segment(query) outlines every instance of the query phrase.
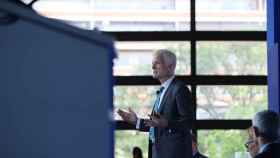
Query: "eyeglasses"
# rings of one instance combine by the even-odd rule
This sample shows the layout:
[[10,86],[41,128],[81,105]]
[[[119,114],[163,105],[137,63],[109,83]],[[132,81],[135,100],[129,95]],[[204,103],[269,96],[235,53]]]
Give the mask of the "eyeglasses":
[[254,143],[254,140],[249,140],[244,144],[246,148],[248,148],[250,144]]

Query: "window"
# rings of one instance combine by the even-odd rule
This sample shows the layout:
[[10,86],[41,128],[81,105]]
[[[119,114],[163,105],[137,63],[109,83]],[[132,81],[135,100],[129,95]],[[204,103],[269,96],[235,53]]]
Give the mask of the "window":
[[255,113],[268,107],[267,102],[267,86],[198,86],[197,91],[197,119],[251,119]]
[[262,0],[235,0],[234,2],[230,0],[196,0],[196,11],[197,17],[196,15],[197,29],[200,30],[251,30],[249,31],[256,30],[266,30],[266,7]]
[[[140,118],[148,118],[148,114],[150,114],[151,110],[152,110],[155,99],[154,95],[158,89],[158,86],[118,86],[114,88],[114,104],[115,108],[118,108],[127,109],[130,107],[136,111]],[[118,120],[120,119],[119,115],[115,114],[115,119]]]
[[[190,15],[188,11],[190,6],[189,0],[105,0],[74,0],[68,1],[64,0],[60,1],[50,0],[45,1],[39,1],[34,4],[34,9],[41,14],[53,18],[71,21],[87,21],[93,24],[99,21],[98,25],[93,26],[103,31],[119,31],[117,32],[126,31],[179,31],[190,30]],[[85,29],[93,29],[91,27]]]
[[94,5],[94,9],[105,10],[141,10],[139,11],[146,10],[175,10],[175,0],[105,0],[107,1],[101,0],[92,0]]
[[[46,16],[67,21],[72,25],[77,25],[86,29],[92,29],[96,27],[102,31],[115,37],[118,57],[114,62],[114,75],[117,83],[114,89],[114,107],[119,108],[127,108],[132,106],[140,116],[145,117],[150,112],[154,99],[154,93],[159,83],[152,78],[151,65],[152,54],[156,49],[167,48],[172,50],[176,53],[178,60],[176,75],[190,87],[196,111],[196,120],[199,126],[193,131],[197,131],[201,151],[210,157],[222,158],[247,156],[243,144],[246,139],[246,133],[244,129],[250,126],[250,120],[256,111],[267,109],[268,104],[267,97],[267,74],[266,25],[266,0],[260,0],[204,0],[93,0],[61,1],[50,0],[46,1],[38,1],[34,7],[38,12]],[[119,121],[117,125],[115,151],[115,157],[130,157],[133,146],[138,145],[144,150],[144,157],[148,157],[147,133],[134,131],[129,124]],[[209,121],[213,123],[213,127],[208,125]],[[230,121],[235,121],[234,127]],[[120,119],[116,114],[115,119]]]
[[115,31],[113,30],[124,31],[149,31],[153,30],[162,31],[174,30],[176,29],[176,25],[175,22],[170,22],[160,21],[156,22],[142,21],[130,21],[126,22],[118,21],[112,21],[106,28],[106,30],[111,31],[109,30]]
[[201,41],[197,41],[197,74],[220,75],[267,75],[267,63],[266,46],[265,42],[252,42],[248,41],[244,42],[232,41],[228,42],[220,41],[213,41],[209,42]]
[[166,41],[146,42],[135,41],[133,42],[116,42],[116,46],[118,54],[118,58],[115,60],[114,69],[114,74],[122,76],[141,75],[141,76],[146,75],[152,75],[152,65],[151,65],[153,54],[157,49],[169,49],[174,51],[177,56],[177,68],[175,73],[178,75],[190,74],[190,47],[189,42],[178,42],[174,41],[170,42]]
[[[145,158],[149,157],[148,156],[148,133],[144,132],[131,131],[126,130],[126,131],[121,130],[123,131],[116,131],[115,134],[115,157],[118,158],[128,158],[132,157],[132,153],[133,147],[137,146],[138,147],[142,150],[143,156]],[[124,141],[124,139],[125,137],[126,141]]]
[[234,158],[250,158],[249,153],[246,152],[246,149],[244,145],[243,146],[244,142],[248,137],[248,136],[245,130],[199,130],[198,133],[198,147],[200,152],[210,157],[221,158],[229,157]]

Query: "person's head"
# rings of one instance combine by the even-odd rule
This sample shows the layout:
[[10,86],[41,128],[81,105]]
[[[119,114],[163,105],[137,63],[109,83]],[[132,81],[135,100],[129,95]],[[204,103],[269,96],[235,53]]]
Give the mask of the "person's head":
[[138,147],[134,147],[133,150],[133,158],[143,158],[142,154],[142,150]]
[[257,112],[252,121],[254,133],[257,139],[259,139],[260,143],[259,141],[260,144],[276,141],[279,137],[280,125],[280,120],[279,115],[275,112],[267,110],[263,110],[265,111]]
[[176,66],[176,55],[172,52],[166,49],[159,49],[161,50],[157,50],[154,54],[152,64],[153,73],[153,77],[161,81],[161,82],[164,81],[173,75],[174,75]]

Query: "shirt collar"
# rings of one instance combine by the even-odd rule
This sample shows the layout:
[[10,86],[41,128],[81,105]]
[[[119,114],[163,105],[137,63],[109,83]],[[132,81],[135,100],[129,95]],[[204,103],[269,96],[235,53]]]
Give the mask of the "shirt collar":
[[167,88],[168,88],[172,81],[175,77],[174,75],[172,76],[161,85],[162,88],[163,86],[165,91]]
[[259,152],[260,153],[262,153],[269,144],[270,144],[272,143],[268,143],[261,145]]

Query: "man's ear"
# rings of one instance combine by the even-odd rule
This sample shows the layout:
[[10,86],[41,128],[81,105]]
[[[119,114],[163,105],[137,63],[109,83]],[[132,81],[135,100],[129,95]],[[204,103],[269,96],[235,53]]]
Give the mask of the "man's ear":
[[252,127],[248,128],[248,132],[247,130],[248,134],[248,136],[250,140],[254,139],[255,137],[255,135],[253,127],[251,126]]
[[255,137],[259,137],[260,135],[260,133],[257,127],[254,126],[252,127]]
[[170,74],[172,71],[172,74],[175,70],[175,65],[174,64],[170,64],[168,67]]

